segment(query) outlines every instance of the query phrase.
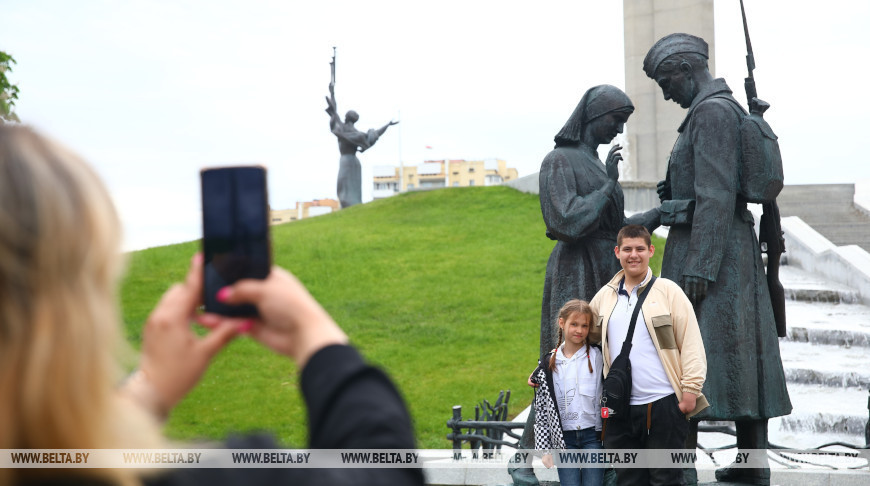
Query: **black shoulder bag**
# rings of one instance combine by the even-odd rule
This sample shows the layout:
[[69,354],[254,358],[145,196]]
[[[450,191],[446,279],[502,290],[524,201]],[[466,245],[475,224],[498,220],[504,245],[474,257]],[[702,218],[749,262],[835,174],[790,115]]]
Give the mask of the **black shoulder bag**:
[[629,417],[630,397],[632,388],[631,367],[629,356],[632,346],[632,340],[637,320],[642,304],[657,277],[653,276],[644,291],[638,296],[632,316],[626,338],[619,355],[613,360],[606,378],[604,379],[602,396],[600,400],[602,418],[622,419]]

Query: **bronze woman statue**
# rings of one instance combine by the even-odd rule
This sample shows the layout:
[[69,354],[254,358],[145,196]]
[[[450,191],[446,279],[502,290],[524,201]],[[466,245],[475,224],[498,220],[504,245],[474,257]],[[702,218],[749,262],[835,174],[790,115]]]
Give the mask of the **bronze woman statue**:
[[[620,144],[612,147],[603,163],[596,151],[599,145],[610,143],[623,129],[634,108],[627,95],[615,86],[601,85],[588,89],[564,126],[555,137],[556,146],[543,160],[539,174],[539,192],[541,208],[549,239],[557,241],[548,260],[542,300],[540,351],[541,357],[557,346],[557,319],[559,310],[564,303],[572,299],[589,300],[622,268],[614,255],[617,233],[625,224],[643,224],[650,232],[659,226],[660,214],[658,208],[625,219],[624,196],[618,181],[618,164],[622,159]],[[516,484],[535,484],[533,471],[529,464],[512,464],[507,469]],[[534,449],[533,429],[535,410],[528,417],[520,445],[524,449]]]
[[330,115],[330,130],[337,137],[340,154],[340,165],[337,183],[337,194],[342,208],[362,203],[361,164],[356,155],[357,151],[362,152],[373,146],[389,126],[395,125],[399,121],[392,121],[377,129],[370,129],[365,132],[359,130],[354,126],[359,117],[358,113],[353,110],[347,111],[344,122],[340,118],[335,97],[335,54],[331,63],[331,80],[329,86],[329,94],[326,98],[327,104],[326,112]]
[[548,261],[542,303],[540,351],[542,355],[558,345],[555,322],[560,307],[570,299],[588,300],[621,269],[613,253],[617,232],[626,224],[643,224],[651,231],[659,226],[659,210],[655,209],[625,219],[624,196],[618,181],[618,164],[622,159],[620,144],[611,148],[603,164],[596,151],[599,145],[610,143],[616,135],[623,132],[624,126],[634,108],[627,95],[615,86],[601,85],[587,91],[564,126],[555,137],[556,147],[543,160],[539,175],[540,203],[549,238],[557,241]]

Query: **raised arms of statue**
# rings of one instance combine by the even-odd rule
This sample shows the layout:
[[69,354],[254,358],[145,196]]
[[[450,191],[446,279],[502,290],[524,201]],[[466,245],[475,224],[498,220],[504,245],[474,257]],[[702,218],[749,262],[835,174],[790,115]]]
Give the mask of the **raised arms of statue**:
[[329,94],[326,98],[327,104],[326,112],[330,115],[330,128],[333,134],[338,136],[341,154],[364,151],[374,145],[380,136],[384,134],[388,127],[399,123],[394,120],[377,129],[371,129],[365,132],[358,130],[354,125],[359,118],[358,114],[352,110],[348,111],[343,122],[339,116],[335,96],[335,52],[330,63],[331,71],[331,79],[329,85]]
[[326,111],[330,116],[330,127],[334,134],[337,128],[340,128],[342,124],[341,120],[338,114],[337,103],[335,97],[335,46],[332,61],[330,62],[331,72],[331,79],[329,85],[329,96],[325,97],[328,105]]

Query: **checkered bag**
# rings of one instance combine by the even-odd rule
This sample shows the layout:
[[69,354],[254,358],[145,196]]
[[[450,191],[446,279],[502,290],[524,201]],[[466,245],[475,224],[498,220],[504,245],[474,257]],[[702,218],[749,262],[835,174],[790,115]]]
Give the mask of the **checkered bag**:
[[548,368],[550,354],[548,353],[539,363],[538,367],[533,374],[532,379],[539,385],[536,389],[534,402],[535,410],[534,436],[536,449],[546,451],[557,449],[564,449],[565,445],[558,407],[555,401],[554,393],[551,389],[552,375]]

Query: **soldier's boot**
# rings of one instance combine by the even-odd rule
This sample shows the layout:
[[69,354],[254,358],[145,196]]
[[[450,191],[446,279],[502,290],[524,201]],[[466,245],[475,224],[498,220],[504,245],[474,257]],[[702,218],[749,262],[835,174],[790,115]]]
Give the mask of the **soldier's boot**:
[[766,486],[770,486],[770,470],[766,452],[768,446],[767,419],[757,420],[736,421],[735,426],[737,433],[737,440],[738,452],[751,449],[759,452],[750,458],[753,467],[738,467],[736,461],[730,466],[716,470],[715,475],[718,482],[724,482],[738,484]]

